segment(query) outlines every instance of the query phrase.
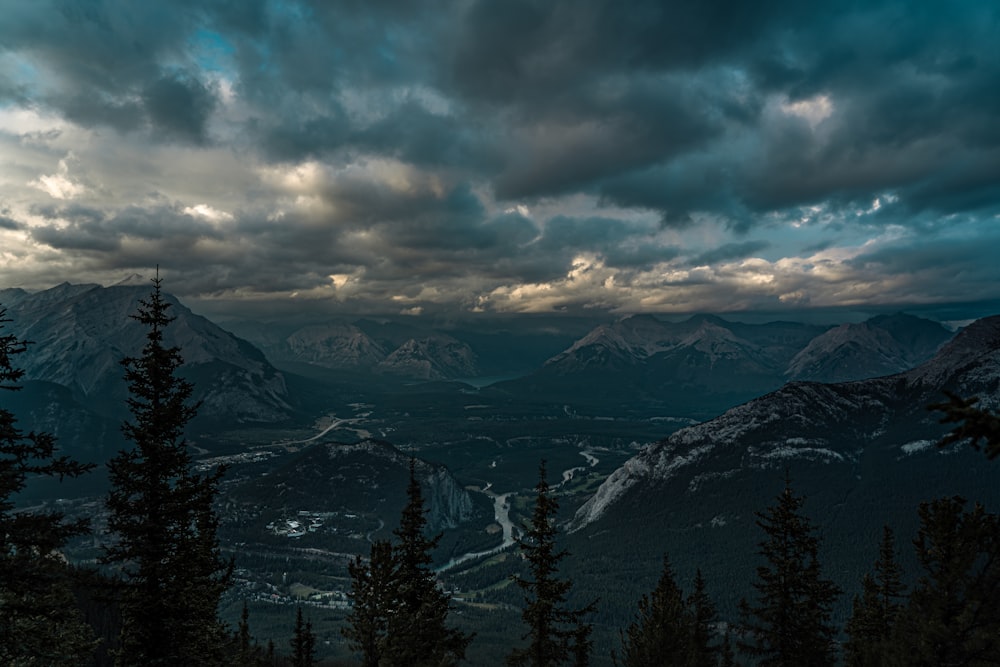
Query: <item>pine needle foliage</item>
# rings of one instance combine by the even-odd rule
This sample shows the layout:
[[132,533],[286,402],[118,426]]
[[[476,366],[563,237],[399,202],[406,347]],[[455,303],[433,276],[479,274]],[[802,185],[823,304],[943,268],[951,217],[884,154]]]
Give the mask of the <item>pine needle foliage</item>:
[[845,661],[848,667],[876,667],[887,664],[891,646],[891,638],[900,612],[905,602],[905,586],[902,580],[903,574],[897,559],[893,532],[889,526],[885,526],[873,574],[866,574],[862,581],[862,593],[854,598],[852,614],[845,629],[848,637],[845,647]]
[[[81,476],[93,467],[56,454],[56,445],[52,434],[35,432],[23,433],[11,411],[0,408],[0,665],[72,666],[90,663],[97,642],[90,627],[81,618],[71,591],[70,572],[59,551],[71,537],[88,532],[87,521],[65,521],[62,513],[55,511],[16,511],[14,500],[34,479],[49,477],[61,478]],[[0,390],[17,391],[24,371],[14,366],[14,357],[27,351],[27,343],[9,333],[0,336]],[[8,321],[5,309],[0,307],[0,331]]]
[[539,472],[539,479],[531,521],[518,541],[522,555],[527,563],[528,577],[516,576],[512,579],[524,591],[524,606],[521,617],[528,629],[523,638],[528,640],[528,645],[514,650],[508,655],[507,664],[513,667],[554,667],[558,665],[571,664],[581,667],[589,663],[591,625],[583,621],[596,607],[596,600],[582,608],[574,609],[568,606],[567,597],[573,581],[557,577],[559,564],[569,553],[556,547],[558,501],[552,494],[546,479],[545,461],[541,461]]
[[938,444],[943,448],[959,442],[968,442],[975,450],[984,450],[988,459],[992,460],[1000,456],[1000,414],[976,407],[979,401],[977,397],[963,398],[946,391],[948,402],[928,406],[928,409],[944,412],[945,416],[940,420],[942,424],[955,423],[956,427],[944,436]]
[[367,564],[359,556],[349,567],[352,583],[351,598],[354,605],[342,633],[353,650],[360,652],[364,667],[386,666],[447,667],[463,660],[472,636],[449,626],[447,620],[451,598],[440,588],[432,566],[432,553],[441,536],[426,537],[427,519],[420,482],[416,473],[416,462],[411,458],[407,491],[408,501],[401,515],[399,527],[394,531],[397,541],[395,545],[383,540],[373,543]]
[[959,496],[922,503],[919,509],[921,525],[914,543],[918,560],[923,572],[896,624],[893,640],[895,652],[892,664],[925,667],[948,665],[967,665],[973,667],[1000,664],[1000,523],[1000,516],[987,512],[979,503],[966,511],[966,500]]
[[835,664],[835,628],[832,623],[832,607],[840,591],[832,582],[822,577],[818,556],[818,539],[810,522],[801,512],[804,498],[793,493],[790,480],[786,478],[785,488],[777,498],[774,506],[756,514],[758,527],[765,533],[765,539],[759,543],[759,553],[766,562],[757,568],[757,576],[752,586],[758,591],[755,605],[744,600],[740,602],[741,623],[740,650],[758,659],[758,664],[764,667],[819,667]]
[[230,634],[218,618],[219,600],[231,581],[232,563],[221,558],[217,537],[218,519],[212,506],[224,471],[221,467],[208,475],[197,475],[183,431],[199,407],[190,401],[194,386],[177,375],[183,362],[179,348],[164,346],[164,330],[174,318],[168,316],[169,302],[165,300],[158,275],[149,298],[140,301],[138,312],[131,317],[146,327],[146,343],[139,357],[122,360],[130,395],[127,403],[133,419],[122,425],[125,436],[135,447],[119,452],[108,464],[111,487],[106,503],[109,511],[108,528],[114,539],[105,545],[104,562],[117,566],[124,583],[121,595],[122,628],[116,662],[117,666],[217,665],[222,662]]

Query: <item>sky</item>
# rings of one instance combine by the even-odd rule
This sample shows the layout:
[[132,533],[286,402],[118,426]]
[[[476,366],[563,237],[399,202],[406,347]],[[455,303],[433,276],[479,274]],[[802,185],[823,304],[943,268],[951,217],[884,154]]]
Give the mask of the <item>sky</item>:
[[478,316],[527,313],[797,312],[810,309],[949,303],[1000,299],[1000,8],[994,0],[759,1],[477,0],[300,0],[0,0],[0,286],[42,289],[64,281],[110,283],[160,267],[165,289],[206,311]]

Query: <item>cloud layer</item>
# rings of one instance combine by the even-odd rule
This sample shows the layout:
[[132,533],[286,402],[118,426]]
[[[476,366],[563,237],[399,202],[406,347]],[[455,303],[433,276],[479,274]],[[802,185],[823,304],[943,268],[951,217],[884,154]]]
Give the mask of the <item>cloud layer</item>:
[[994,249],[1000,246],[1000,6],[993,2],[672,2],[550,1],[382,2],[41,0],[8,8],[0,27],[0,268],[0,285],[42,287],[64,280],[106,281],[160,264],[174,292],[192,299],[304,303],[338,312],[722,311],[1000,298]]

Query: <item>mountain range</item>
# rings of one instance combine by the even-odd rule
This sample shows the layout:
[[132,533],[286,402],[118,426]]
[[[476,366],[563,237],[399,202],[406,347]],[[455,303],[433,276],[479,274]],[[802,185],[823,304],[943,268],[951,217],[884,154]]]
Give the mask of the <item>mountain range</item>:
[[720,598],[734,603],[734,596],[749,595],[759,533],[754,514],[773,502],[789,476],[794,489],[807,498],[804,511],[814,519],[824,542],[824,557],[836,582],[846,590],[855,590],[861,573],[870,569],[883,523],[897,530],[906,563],[912,558],[906,546],[915,529],[918,503],[940,496],[959,495],[984,503],[993,511],[1000,509],[996,472],[980,453],[961,447],[942,450],[935,445],[946,429],[927,406],[945,401],[945,390],[963,396],[978,396],[983,407],[994,409],[1000,404],[1000,316],[979,320],[960,332],[931,359],[910,370],[878,378],[838,383],[794,382],[731,409],[714,419],[683,429],[644,450],[617,469],[577,511],[568,525],[585,557],[615,560],[628,544],[628,557],[653,563],[666,551],[687,577],[698,567],[712,580]]
[[728,408],[780,387],[789,380],[854,380],[905,370],[930,357],[953,334],[939,323],[903,314],[876,317],[860,324],[849,324],[834,328],[790,322],[749,324],[727,321],[715,316],[700,315],[679,323],[665,322],[648,315],[631,316],[596,328],[529,376],[499,384],[499,388],[522,394],[545,396],[565,395],[572,390],[596,403],[607,403],[627,409],[670,410],[673,414],[709,418]]

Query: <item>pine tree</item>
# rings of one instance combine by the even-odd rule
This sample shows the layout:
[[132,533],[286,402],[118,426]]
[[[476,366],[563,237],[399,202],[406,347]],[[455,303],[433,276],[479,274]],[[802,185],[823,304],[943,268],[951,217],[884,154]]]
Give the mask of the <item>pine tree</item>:
[[891,636],[905,597],[905,586],[902,581],[902,571],[897,561],[893,533],[889,526],[885,526],[877,560],[874,565],[874,574],[865,574],[862,583],[862,595],[854,597],[852,614],[845,629],[849,637],[845,645],[846,663],[849,667],[876,667],[887,663]]
[[163,332],[173,319],[166,314],[170,306],[161,292],[161,281],[157,275],[149,300],[141,300],[135,319],[148,329],[141,357],[122,360],[130,392],[128,404],[133,420],[123,425],[123,433],[135,446],[118,454],[107,464],[112,488],[107,499],[109,531],[117,538],[105,546],[105,562],[117,565],[123,578],[121,642],[116,659],[118,665],[220,665],[229,634],[218,618],[219,599],[231,581],[232,563],[221,559],[217,537],[218,520],[212,507],[224,469],[205,476],[196,475],[183,431],[198,409],[189,402],[194,387],[176,374],[183,362],[178,347],[164,347]]
[[252,667],[272,664],[265,661],[261,647],[255,642],[250,632],[249,621],[249,609],[245,599],[242,606],[240,619],[234,638],[235,648],[234,667]]
[[441,537],[428,538],[425,534],[427,522],[420,483],[416,475],[415,460],[411,458],[407,491],[408,502],[402,513],[399,527],[394,533],[399,540],[393,549],[395,610],[389,617],[382,658],[392,665],[405,665],[414,667],[454,665],[464,658],[466,648],[473,637],[447,625],[450,598],[438,587],[436,577],[432,569],[432,552]]
[[740,602],[742,640],[739,647],[751,655],[759,657],[761,666],[790,667],[816,667],[834,664],[834,638],[836,631],[831,622],[832,607],[839,591],[833,583],[822,578],[818,558],[818,540],[808,519],[800,513],[804,499],[793,492],[788,479],[775,505],[762,513],[756,513],[757,524],[767,536],[758,546],[767,564],[757,567],[757,580],[752,584],[757,592],[756,604],[752,606],[745,600]]
[[959,424],[943,438],[938,444],[943,447],[967,440],[973,448],[985,450],[987,458],[991,460],[1000,456],[1000,417],[997,413],[975,407],[979,400],[977,397],[965,399],[946,391],[948,402],[928,406],[929,410],[943,411],[945,415],[941,420],[942,424],[953,423]]
[[966,500],[956,496],[921,504],[919,511],[921,526],[914,542],[918,560],[924,572],[910,596],[907,606],[899,615],[893,635],[894,664],[921,667],[948,665],[1000,665],[1000,523],[1000,516],[986,512],[978,503],[971,510],[965,511]]
[[315,638],[310,621],[304,620],[301,607],[297,607],[296,621],[293,636],[290,642],[292,650],[292,667],[312,667],[316,664],[315,645]]
[[[14,498],[34,479],[42,477],[78,477],[94,467],[78,463],[65,456],[57,456],[55,441],[51,434],[31,432],[26,434],[17,427],[14,414],[0,407],[0,665],[83,665],[91,661],[96,644],[92,631],[78,613],[71,590],[69,570],[58,552],[71,537],[85,533],[89,529],[86,521],[66,522],[62,514],[56,511],[38,512],[15,511]],[[27,343],[9,333],[0,336],[0,390],[17,391],[24,371],[13,366],[13,357],[27,351]],[[8,321],[5,310],[0,306],[0,330]]]
[[649,596],[643,595],[639,601],[637,617],[621,635],[621,658],[613,654],[614,663],[623,667],[658,667],[664,665],[683,665],[689,652],[691,636],[691,619],[681,590],[676,583],[668,557],[664,555],[662,571],[656,587]]
[[572,581],[557,578],[558,565],[567,555],[566,550],[558,550],[555,543],[558,502],[551,494],[546,478],[545,462],[541,461],[534,508],[531,521],[518,541],[522,555],[526,561],[530,578],[516,576],[512,579],[525,593],[522,619],[529,629],[524,638],[529,640],[528,646],[513,650],[506,660],[510,666],[552,667],[572,661],[578,667],[588,664],[591,626],[582,620],[596,608],[596,601],[580,609],[567,608],[567,596],[572,586]]
[[689,667],[713,667],[718,662],[719,648],[714,644],[715,626],[717,620],[717,613],[714,605],[706,592],[706,585],[700,569],[697,568],[692,593],[686,600],[686,605],[690,618],[690,634],[687,655],[685,664]]
[[369,559],[366,564],[359,555],[348,567],[352,585],[349,595],[353,607],[347,618],[347,623],[341,630],[351,649],[360,653],[362,658],[362,667],[379,667],[384,644],[388,631],[389,618],[395,607],[395,567],[390,541],[379,540],[372,544]]

